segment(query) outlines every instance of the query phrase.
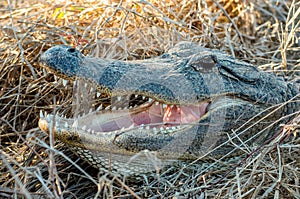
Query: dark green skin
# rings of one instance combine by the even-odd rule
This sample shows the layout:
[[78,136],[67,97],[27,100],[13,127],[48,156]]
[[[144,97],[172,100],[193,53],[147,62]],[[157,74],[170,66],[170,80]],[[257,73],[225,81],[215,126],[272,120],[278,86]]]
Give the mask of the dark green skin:
[[[189,129],[171,133],[155,133],[137,129],[115,136],[113,143],[107,142],[107,145],[112,144],[119,148],[133,154],[145,149],[152,151],[162,150],[158,157],[166,159],[192,159],[201,156],[212,149],[211,155],[215,157],[222,156],[236,148],[228,139],[228,135],[232,135],[234,143],[242,147],[241,139],[247,144],[262,143],[268,138],[275,134],[274,128],[284,121],[275,122],[283,116],[295,112],[299,107],[299,103],[293,100],[299,93],[298,88],[293,84],[277,77],[272,74],[260,71],[252,65],[235,59],[216,50],[204,48],[194,43],[183,42],[178,44],[173,48],[159,57],[153,59],[137,61],[125,61],[86,57],[77,50],[68,46],[55,46],[46,51],[41,57],[41,62],[58,76],[72,79],[79,78],[96,84],[99,91],[110,96],[117,96],[135,94],[146,96],[163,103],[168,104],[191,105],[207,101],[211,102],[207,109],[207,114]],[[175,147],[168,151],[161,149],[169,145],[180,137],[180,143],[186,143],[186,147],[183,152]],[[104,150],[116,150],[105,146],[106,142],[102,142]],[[74,130],[63,129],[70,132],[70,138]],[[239,134],[240,141],[233,136]],[[65,136],[61,141],[68,142]],[[82,132],[75,132],[80,136]],[[266,128],[269,124],[272,128]]]

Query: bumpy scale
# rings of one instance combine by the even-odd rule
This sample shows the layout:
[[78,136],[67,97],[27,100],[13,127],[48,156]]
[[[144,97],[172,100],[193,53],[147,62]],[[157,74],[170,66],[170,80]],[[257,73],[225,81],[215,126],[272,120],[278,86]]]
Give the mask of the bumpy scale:
[[144,173],[179,161],[192,160],[200,157],[204,158],[208,156],[214,157],[233,156],[243,151],[241,149],[254,144],[261,144],[275,133],[274,128],[265,128],[278,126],[279,118],[298,110],[299,106],[295,99],[298,94],[298,88],[293,84],[271,74],[260,71],[250,64],[236,60],[229,56],[218,51],[204,48],[194,43],[182,42],[161,56],[152,59],[135,61],[125,61],[88,57],[81,54],[78,50],[64,45],[52,47],[41,56],[41,63],[56,75],[67,80],[83,80],[89,84],[95,85],[96,96],[109,98],[104,104],[84,115],[72,118],[41,113],[39,124],[40,128],[46,131],[51,131],[53,125],[56,138],[63,142],[80,156],[98,168],[110,168],[124,174]]

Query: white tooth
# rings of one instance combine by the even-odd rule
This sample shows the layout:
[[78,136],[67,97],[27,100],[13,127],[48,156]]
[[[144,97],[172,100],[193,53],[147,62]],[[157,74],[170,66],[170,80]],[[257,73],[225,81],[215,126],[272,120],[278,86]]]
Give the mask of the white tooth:
[[105,109],[105,110],[109,110],[111,106],[107,106]]
[[86,128],[86,126],[85,124],[82,128],[82,130],[84,130],[85,132]]
[[155,103],[156,106],[160,104],[159,103],[157,100]]
[[93,92],[94,90],[94,88],[92,86],[90,89],[90,92]]
[[123,132],[125,129],[125,127],[122,127],[120,131]]
[[72,127],[75,128],[79,127],[78,126],[78,120],[74,120]]
[[55,122],[55,127],[58,128],[59,127],[59,123],[57,122]]
[[96,110],[97,111],[101,111],[103,106],[102,107],[102,103]]
[[132,109],[133,107],[134,106],[129,106],[129,109]]
[[173,129],[171,130],[175,130],[178,129],[174,126],[170,127]]
[[64,86],[66,86],[68,82],[68,80],[63,79],[63,80],[62,82]]
[[129,126],[129,130],[130,129],[134,128],[134,122],[133,124]]
[[112,111],[114,111],[118,109],[114,106],[112,109]]
[[154,100],[150,98],[149,97],[148,102],[152,102]]
[[44,118],[44,113],[43,115],[42,110],[40,110],[40,118]]
[[150,128],[149,124],[147,127],[146,125],[146,129],[149,130]]
[[155,127],[153,127],[153,131],[157,131],[157,128]]
[[56,82],[58,78],[55,74],[54,77],[54,78]]
[[90,133],[91,131],[91,129],[88,129],[87,132]]
[[100,91],[99,93],[98,91],[96,94],[97,97],[100,97],[101,95]]
[[92,131],[93,135],[95,132],[93,129]]
[[162,107],[165,108],[168,106],[165,104],[163,104]]
[[84,87],[87,88],[87,83],[86,84],[85,82]]
[[66,129],[68,127],[68,123],[66,121],[64,125],[65,127]]
[[46,118],[47,121],[50,121],[51,119],[50,115],[47,115]]
[[123,108],[121,107],[119,107],[118,110],[123,110]]
[[163,131],[165,129],[162,127],[160,127],[160,131]]
[[170,108],[173,108],[174,106],[175,105],[170,105]]
[[145,96],[142,96],[143,101],[145,98]]
[[137,96],[139,95],[135,95],[135,98],[139,97]]
[[44,68],[42,68],[44,74],[47,75],[48,73],[48,71]]
[[93,111],[92,108],[89,110],[89,114],[90,113]]
[[120,96],[118,96],[117,99],[119,101],[121,101],[122,97]]

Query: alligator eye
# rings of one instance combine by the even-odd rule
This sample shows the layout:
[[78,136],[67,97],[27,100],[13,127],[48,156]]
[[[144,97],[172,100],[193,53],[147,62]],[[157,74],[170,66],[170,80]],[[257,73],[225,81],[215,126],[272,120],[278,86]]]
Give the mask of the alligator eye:
[[216,68],[215,66],[217,62],[215,57],[212,55],[197,55],[190,60],[189,64],[193,69],[202,73],[208,73],[214,71],[212,70],[216,70]]
[[69,48],[67,51],[71,53],[73,53],[77,50],[74,48]]

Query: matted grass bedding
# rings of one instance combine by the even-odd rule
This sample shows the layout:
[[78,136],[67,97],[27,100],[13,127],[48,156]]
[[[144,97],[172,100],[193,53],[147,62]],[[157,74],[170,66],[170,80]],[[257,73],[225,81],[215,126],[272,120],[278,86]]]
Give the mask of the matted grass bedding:
[[297,81],[300,56],[300,2],[294,1],[274,0],[212,0],[184,1],[176,0],[116,1],[112,0],[102,1],[81,1],[69,2],[49,0],[40,2],[32,0],[26,1],[0,1],[0,8],[0,172],[0,198],[148,198],[188,198],[300,198],[300,140],[297,136],[299,120],[296,112],[291,118],[295,118],[278,129],[271,143],[244,157],[238,166],[222,160],[217,168],[205,170],[196,162],[187,164],[182,168],[173,168],[163,172],[146,175],[138,179],[125,179],[113,173],[100,173],[74,155],[61,143],[50,140],[48,135],[37,127],[40,110],[49,112],[58,111],[71,116],[72,93],[72,83],[65,88],[60,81],[39,66],[39,56],[50,47],[59,44],[68,44],[82,49],[84,54],[89,54],[93,56],[126,60],[143,59],[160,55],[180,41],[195,41],[206,47],[219,49],[239,59],[255,64],[262,70],[269,72],[275,72],[290,81]]

